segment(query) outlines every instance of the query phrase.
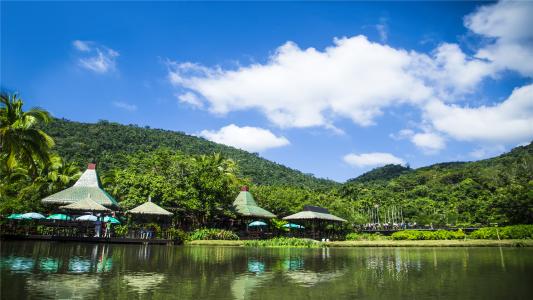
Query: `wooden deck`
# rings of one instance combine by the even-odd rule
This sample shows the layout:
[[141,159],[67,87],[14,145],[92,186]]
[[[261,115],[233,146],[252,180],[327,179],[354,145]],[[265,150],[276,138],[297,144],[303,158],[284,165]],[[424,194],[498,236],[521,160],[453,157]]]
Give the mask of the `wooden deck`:
[[1,240],[39,240],[44,241],[67,242],[75,242],[98,243],[107,243],[130,244],[150,244],[169,245],[180,244],[180,242],[176,240],[162,239],[140,239],[124,238],[114,237],[110,238],[96,237],[77,237],[61,236],[39,235],[21,235],[5,234],[1,234],[0,237]]

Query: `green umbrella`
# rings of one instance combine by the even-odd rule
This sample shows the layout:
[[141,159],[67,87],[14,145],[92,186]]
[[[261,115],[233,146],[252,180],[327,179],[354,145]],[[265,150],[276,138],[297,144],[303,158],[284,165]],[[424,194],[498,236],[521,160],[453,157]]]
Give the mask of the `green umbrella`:
[[14,213],[7,217],[9,219],[19,220],[23,219],[22,214]]
[[104,217],[104,222],[106,222],[114,224],[120,224],[121,222],[117,219],[113,217],[107,216]]
[[63,214],[54,214],[49,216],[45,219],[56,220],[62,220],[67,221],[71,219],[71,217],[67,215]]

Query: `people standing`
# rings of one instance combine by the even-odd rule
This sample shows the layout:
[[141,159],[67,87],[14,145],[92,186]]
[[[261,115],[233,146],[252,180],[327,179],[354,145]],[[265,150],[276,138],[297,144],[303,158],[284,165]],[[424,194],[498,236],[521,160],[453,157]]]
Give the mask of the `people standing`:
[[104,237],[109,238],[111,237],[112,227],[112,223],[110,222],[106,223],[105,224],[105,232]]
[[100,237],[101,235],[101,228],[102,224],[100,216],[100,214],[98,214],[97,217],[97,219],[95,223],[95,237]]

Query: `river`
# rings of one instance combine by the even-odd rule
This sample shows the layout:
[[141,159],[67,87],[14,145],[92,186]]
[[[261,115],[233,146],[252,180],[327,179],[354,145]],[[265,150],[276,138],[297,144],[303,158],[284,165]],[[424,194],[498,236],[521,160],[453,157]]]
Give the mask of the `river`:
[[331,299],[530,299],[533,295],[533,248],[330,248],[314,249],[140,245],[96,244],[18,241],[1,241],[1,299],[277,299]]

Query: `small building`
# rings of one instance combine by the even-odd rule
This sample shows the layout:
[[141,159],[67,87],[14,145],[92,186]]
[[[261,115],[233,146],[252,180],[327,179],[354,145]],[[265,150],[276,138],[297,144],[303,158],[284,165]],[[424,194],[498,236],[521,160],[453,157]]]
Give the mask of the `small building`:
[[238,214],[244,217],[250,218],[254,218],[271,219],[277,217],[274,214],[258,206],[254,199],[252,195],[249,191],[247,186],[243,186],[239,194],[233,203],[233,206],[237,214]]
[[[319,236],[323,233],[322,229],[326,223],[338,223],[347,222],[346,220],[328,213],[330,212],[325,208],[316,206],[306,205],[303,211],[284,217],[283,220],[290,221],[294,221],[303,222],[307,223],[311,225],[311,237],[315,239],[321,237]],[[318,233],[315,229],[316,225],[318,228]]]
[[42,199],[42,204],[63,205],[68,205],[90,197],[90,199],[99,204],[108,208],[114,209],[119,207],[118,203],[114,198],[101,188],[100,183],[96,169],[96,164],[90,163],[85,171],[73,186]]

